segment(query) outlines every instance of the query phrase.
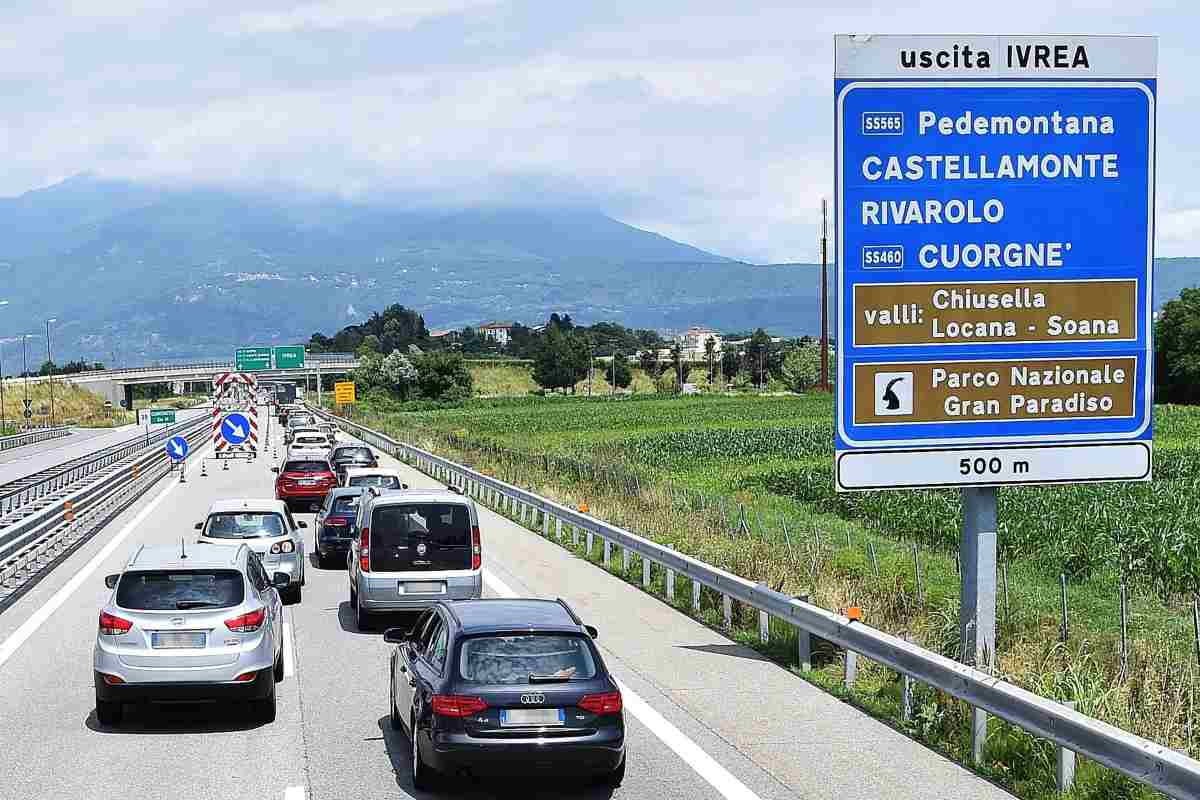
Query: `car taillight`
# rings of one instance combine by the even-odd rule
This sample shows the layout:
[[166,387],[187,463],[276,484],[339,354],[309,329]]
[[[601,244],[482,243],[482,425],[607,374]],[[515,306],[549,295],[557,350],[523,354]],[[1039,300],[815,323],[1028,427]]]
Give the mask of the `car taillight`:
[[110,674],[102,674],[102,678],[105,684],[110,685],[115,685],[124,684],[125,682],[121,677]]
[[481,538],[479,526],[473,526],[471,535],[472,547],[472,570],[481,568]]
[[370,542],[369,531],[369,527],[362,527],[360,534],[360,568],[364,571],[370,571],[370,563],[369,548]]
[[250,682],[254,680],[258,674],[259,670],[255,670],[238,675],[235,679],[235,682]]
[[484,711],[489,707],[482,698],[456,695],[433,695],[431,699],[431,708],[434,714],[449,717],[464,717]]
[[99,633],[107,635],[120,635],[129,631],[132,626],[132,622],[105,612],[101,612],[99,616]]
[[283,540],[272,545],[270,549],[270,554],[291,553],[295,551],[295,544],[290,540]]
[[225,621],[226,626],[233,632],[241,632],[245,633],[257,631],[261,627],[265,620],[265,609],[258,609]]
[[620,691],[609,693],[586,695],[577,703],[578,707],[598,715],[602,715],[619,713],[622,709],[622,697]]
[[332,527],[343,527],[348,525],[348,521],[344,519],[340,518],[326,518],[324,525]]

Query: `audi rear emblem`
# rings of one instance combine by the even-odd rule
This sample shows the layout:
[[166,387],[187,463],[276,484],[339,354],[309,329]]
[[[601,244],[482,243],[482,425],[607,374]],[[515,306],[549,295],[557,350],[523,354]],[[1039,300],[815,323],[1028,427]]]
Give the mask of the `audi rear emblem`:
[[427,546],[423,543],[418,543],[416,548],[417,554],[421,556],[425,555],[427,551]]
[[528,694],[522,694],[519,701],[523,704],[541,704],[545,702],[545,695],[541,693],[532,693]]

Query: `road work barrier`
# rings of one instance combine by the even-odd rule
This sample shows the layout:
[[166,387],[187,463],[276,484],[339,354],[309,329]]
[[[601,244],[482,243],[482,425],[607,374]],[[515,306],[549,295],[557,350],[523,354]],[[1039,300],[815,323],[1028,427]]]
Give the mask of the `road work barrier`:
[[[320,409],[312,409],[345,432],[488,505],[516,515],[529,508],[535,516],[527,525],[549,537],[551,519],[557,540],[562,540],[562,528],[570,525],[576,538],[580,533],[601,539],[604,547],[621,547],[628,568],[629,553],[641,558],[646,575],[653,564],[668,574],[670,587],[680,578],[693,581],[693,604],[697,602],[701,585],[722,595],[727,620],[731,603],[736,601],[797,628],[801,663],[811,660],[811,636],[820,637],[852,653],[875,661],[906,677],[942,691],[1067,750],[1090,759],[1175,798],[1200,798],[1200,763],[1183,754],[1080,713],[1059,702],[1042,697],[982,671],[960,663],[852,619],[785,595],[571,508]],[[538,512],[542,515],[540,526],[535,523]]]

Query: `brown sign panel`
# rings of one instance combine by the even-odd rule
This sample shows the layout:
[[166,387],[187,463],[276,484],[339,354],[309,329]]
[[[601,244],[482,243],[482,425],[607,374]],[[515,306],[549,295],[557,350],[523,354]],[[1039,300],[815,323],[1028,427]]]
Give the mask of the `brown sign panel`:
[[1111,418],[1132,417],[1135,409],[1136,357],[1068,358],[857,364],[854,369],[855,424],[885,424],[935,422]]
[[955,345],[990,342],[1018,343],[1029,342],[1130,341],[1137,339],[1137,280],[1106,280],[879,284],[857,284],[854,288],[854,340],[856,346],[880,346],[934,344]]

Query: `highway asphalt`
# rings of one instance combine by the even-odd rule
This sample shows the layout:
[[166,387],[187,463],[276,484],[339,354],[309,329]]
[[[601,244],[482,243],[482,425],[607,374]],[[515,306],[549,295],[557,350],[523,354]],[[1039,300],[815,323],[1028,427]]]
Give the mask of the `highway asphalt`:
[[[103,576],[118,570],[139,543],[188,539],[210,503],[219,498],[272,495],[269,454],[253,462],[233,462],[227,471],[210,461],[206,478],[193,458],[186,484],[165,480],[0,617],[0,800],[27,798],[318,798],[489,797],[556,798],[888,798],[1008,798],[1002,791],[627,584],[482,507],[485,595],[564,596],[600,633],[598,643],[625,693],[629,736],[628,774],[617,791],[580,787],[565,779],[452,784],[436,795],[417,795],[411,787],[407,741],[387,726],[388,646],[381,640],[382,628],[357,631],[349,609],[345,571],[320,569],[310,560],[302,603],[287,607],[286,679],[279,685],[279,716],[270,726],[248,720],[238,708],[196,706],[128,713],[122,726],[109,730],[95,721],[91,665],[97,611],[107,597]],[[432,480],[381,455],[381,463],[402,468],[412,486],[435,486]]]
[[[46,469],[54,465],[98,451],[108,446],[126,441],[145,431],[145,426],[126,425],[115,428],[73,428],[70,435],[27,445],[0,453],[0,485]],[[190,409],[177,412],[177,422],[182,422],[201,414],[208,413],[209,409]]]

